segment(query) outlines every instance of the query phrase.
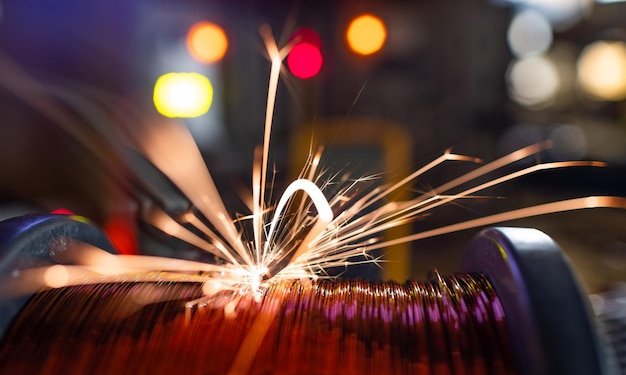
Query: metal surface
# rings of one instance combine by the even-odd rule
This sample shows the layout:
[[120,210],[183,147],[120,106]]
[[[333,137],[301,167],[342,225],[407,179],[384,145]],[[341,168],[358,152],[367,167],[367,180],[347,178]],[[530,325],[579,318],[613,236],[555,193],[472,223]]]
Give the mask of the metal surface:
[[487,275],[501,300],[521,372],[528,375],[553,374],[616,374],[617,370],[608,362],[600,344],[589,303],[566,257],[549,236],[535,229],[517,228],[494,228],[483,231],[474,238],[464,260],[461,272],[480,272]]
[[[10,219],[0,222],[0,278],[9,277],[18,274],[20,270],[35,267],[39,267],[57,263],[54,259],[55,254],[63,251],[67,247],[68,239],[75,239],[101,248],[112,253],[116,253],[108,239],[102,231],[82,217],[65,215],[29,215]],[[19,312],[31,296],[28,295],[0,302],[0,338],[13,319]]]

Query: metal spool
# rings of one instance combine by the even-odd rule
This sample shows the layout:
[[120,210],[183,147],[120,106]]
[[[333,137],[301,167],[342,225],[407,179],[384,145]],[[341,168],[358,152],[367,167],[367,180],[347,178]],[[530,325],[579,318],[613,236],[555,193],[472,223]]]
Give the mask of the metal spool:
[[[0,303],[0,370],[80,373],[88,368],[123,369],[137,373],[149,368],[156,373],[175,371],[206,373],[245,372],[260,373],[429,373],[508,373],[531,374],[617,374],[603,351],[587,301],[566,258],[550,238],[538,230],[518,228],[494,228],[480,232],[471,243],[459,276],[438,276],[432,281],[402,284],[347,281],[279,284],[267,291],[263,303],[274,308],[267,311],[250,298],[239,300],[234,317],[228,318],[223,305],[185,309],[184,301],[201,295],[201,286],[190,284],[138,284],[100,285],[54,290]],[[95,227],[67,216],[47,215],[18,218],[0,223],[0,274],[9,277],[21,269],[49,264],[51,242],[61,243],[69,237],[113,251],[105,236]],[[474,325],[466,339],[458,338],[464,346],[452,350],[449,327],[442,325],[442,336],[434,336],[435,320],[429,322],[429,337],[418,337],[420,332],[399,323],[419,290],[430,290],[436,296],[447,295],[439,306],[440,316],[448,316],[440,306],[474,296],[454,289],[454,283],[476,286],[486,304],[496,312],[501,304],[505,319],[506,328],[483,329],[484,325]],[[346,319],[346,312],[353,300],[368,297],[362,305],[381,304],[391,312],[388,319],[376,314]],[[112,295],[128,297],[151,296],[149,303],[124,313]],[[338,322],[329,318],[336,304],[343,306]],[[471,367],[460,368],[461,358],[479,358]],[[436,352],[437,341],[441,337],[448,349]],[[251,353],[249,367],[235,367],[245,361],[246,353]],[[317,304],[302,305],[304,297],[316,298]],[[122,324],[114,323],[115,314],[125,314]],[[413,296],[405,299],[392,297],[406,291]],[[297,299],[303,308],[294,310],[292,302]],[[319,327],[325,326],[332,328],[321,336]],[[152,350],[166,341],[165,349]],[[448,367],[436,365],[456,362]],[[489,325],[499,324],[495,318]],[[481,365],[480,361],[495,362]]]

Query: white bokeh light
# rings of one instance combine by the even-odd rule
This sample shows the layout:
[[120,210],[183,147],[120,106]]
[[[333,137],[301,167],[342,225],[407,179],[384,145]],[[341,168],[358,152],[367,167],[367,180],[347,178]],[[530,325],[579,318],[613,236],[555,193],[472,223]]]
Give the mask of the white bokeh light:
[[513,2],[528,8],[533,9],[544,15],[550,22],[553,28],[559,30],[568,29],[580,21],[591,12],[593,5],[593,0],[525,0]]
[[507,38],[509,46],[513,54],[518,57],[523,57],[533,55],[540,54],[548,50],[552,42],[553,37],[550,22],[540,13],[531,9],[526,9],[516,14],[512,20],[508,29]]
[[514,61],[509,68],[507,74],[507,78],[509,86],[509,92],[513,100],[529,108],[542,108],[552,103],[560,87],[560,79],[557,69],[549,59],[539,56],[535,56]]

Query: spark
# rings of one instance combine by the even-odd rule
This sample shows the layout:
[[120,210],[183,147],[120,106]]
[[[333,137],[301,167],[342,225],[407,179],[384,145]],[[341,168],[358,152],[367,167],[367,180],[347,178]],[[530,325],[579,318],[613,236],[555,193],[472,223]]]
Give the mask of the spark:
[[144,218],[144,220],[171,236],[182,240],[199,248],[229,261],[234,264],[238,264],[238,261],[213,232],[208,228],[192,214],[184,216],[189,222],[194,224],[196,228],[203,229],[205,234],[212,238],[214,242],[210,243],[203,239],[186,228],[181,224],[175,220],[164,211],[157,207],[152,207],[150,211]]
[[263,25],[260,29],[261,35],[265,43],[267,52],[271,61],[270,77],[268,91],[263,142],[263,147],[261,155],[261,170],[260,175],[256,171],[253,176],[254,194],[253,199],[254,205],[254,232],[257,256],[257,261],[260,261],[261,233],[262,222],[261,217],[264,210],[265,200],[265,189],[266,183],[271,131],[280,71],[282,66],[282,62],[292,47],[289,45],[279,50],[276,42],[272,35],[271,29],[267,25]]
[[506,221],[561,212],[594,208],[617,208],[626,209],[626,198],[610,196],[591,196],[548,203],[509,211],[463,222],[423,232],[406,237],[384,242],[371,247],[371,250],[382,247],[389,246],[399,243],[409,242],[472,228],[489,225]]
[[[164,120],[159,124],[152,124],[153,126],[147,127],[141,142],[146,156],[186,195],[194,205],[215,227],[218,233],[223,236],[228,244],[245,263],[252,264],[252,259],[240,240],[238,233],[232,221],[227,215],[227,211],[215,184],[198,148],[188,130],[181,125]],[[213,233],[206,234],[215,239],[218,237]]]
[[[137,129],[124,129],[125,142],[147,157],[191,202],[193,209],[182,214],[172,214],[154,204],[144,208],[141,219],[168,234],[219,258],[214,264],[162,257],[114,255],[85,244],[74,244],[58,262],[64,264],[23,270],[1,282],[17,287],[2,288],[13,293],[26,293],[42,287],[49,288],[91,283],[141,281],[150,282],[165,281],[202,283],[203,298],[188,302],[186,307],[193,308],[210,302],[214,306],[223,306],[227,315],[236,314],[238,301],[245,296],[259,302],[270,284],[286,280],[328,277],[329,269],[363,263],[379,264],[385,260],[371,254],[373,250],[462,230],[528,217],[558,212],[602,207],[626,209],[626,198],[605,196],[578,198],[542,204],[456,223],[394,239],[383,239],[381,235],[386,230],[413,222],[450,203],[479,197],[485,190],[537,172],[554,169],[605,166],[598,162],[568,162],[542,163],[508,172],[498,172],[551,147],[548,141],[522,148],[487,164],[476,158],[447,151],[394,184],[375,186],[376,175],[348,179],[320,168],[323,150],[312,151],[298,179],[289,184],[275,205],[268,175],[272,123],[282,63],[294,42],[279,49],[268,26],[259,29],[271,62],[262,145],[254,151],[251,198],[245,197],[250,211],[234,219],[227,209],[197,146],[187,128],[171,119],[144,120]],[[40,93],[40,87],[0,56],[0,66],[8,66],[17,78],[0,76],[0,82],[52,118],[59,120],[69,134],[78,134],[77,125],[68,120],[62,106],[56,107]],[[428,172],[452,162],[468,163],[478,167],[441,185],[407,200],[392,200],[401,189],[408,189]],[[254,325],[232,368],[235,372],[248,366],[275,313],[269,301],[265,311]],[[27,85],[17,85],[18,78],[27,81]],[[480,181],[496,173],[500,174],[484,182]],[[88,145],[95,141],[84,139]]]
[[288,201],[298,189],[306,192],[312,200],[318,211],[318,218],[313,226],[293,255],[291,262],[299,257],[303,252],[307,251],[309,247],[317,236],[321,234],[331,222],[334,218],[331,207],[320,189],[311,181],[304,179],[298,179],[290,184],[281,197],[274,214],[274,217],[271,222],[269,232],[265,243],[264,254],[270,253],[270,247],[273,233],[280,219],[282,212]]

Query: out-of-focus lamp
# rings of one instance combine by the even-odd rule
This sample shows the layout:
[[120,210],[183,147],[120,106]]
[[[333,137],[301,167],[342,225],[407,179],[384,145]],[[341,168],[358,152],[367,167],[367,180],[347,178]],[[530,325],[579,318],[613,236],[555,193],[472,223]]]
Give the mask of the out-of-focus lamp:
[[509,68],[507,74],[507,78],[509,86],[509,92],[513,100],[526,107],[534,109],[542,108],[552,103],[559,90],[561,82],[557,69],[550,60],[542,56],[536,56],[514,61]]
[[187,47],[191,55],[197,60],[204,63],[213,63],[221,60],[224,56],[228,47],[228,40],[224,31],[221,27],[213,23],[207,22],[200,22],[191,27],[187,35],[186,41]]
[[289,40],[294,44],[289,53],[287,60],[287,65],[291,73],[298,78],[305,79],[311,78],[319,73],[323,64],[323,57],[321,51],[321,39],[315,31],[309,28],[302,28],[295,31]]
[[200,116],[208,112],[213,100],[213,88],[211,83],[207,77],[198,73],[180,73],[172,72],[163,75],[158,78],[154,87],[153,101],[158,112],[166,117],[191,118]]
[[533,9],[526,9],[516,14],[513,18],[509,26],[507,33],[507,38],[510,49],[516,57],[522,57],[541,54],[548,50],[552,42],[553,37],[551,25],[545,16]]
[[346,40],[351,50],[360,55],[370,55],[375,53],[382,49],[387,37],[387,31],[384,22],[377,16],[370,14],[363,14],[353,19],[348,26],[346,33]]
[[579,85],[584,92],[592,97],[602,100],[615,101],[626,99],[626,43],[615,41],[598,41],[586,47],[582,52],[578,60],[577,73]]

